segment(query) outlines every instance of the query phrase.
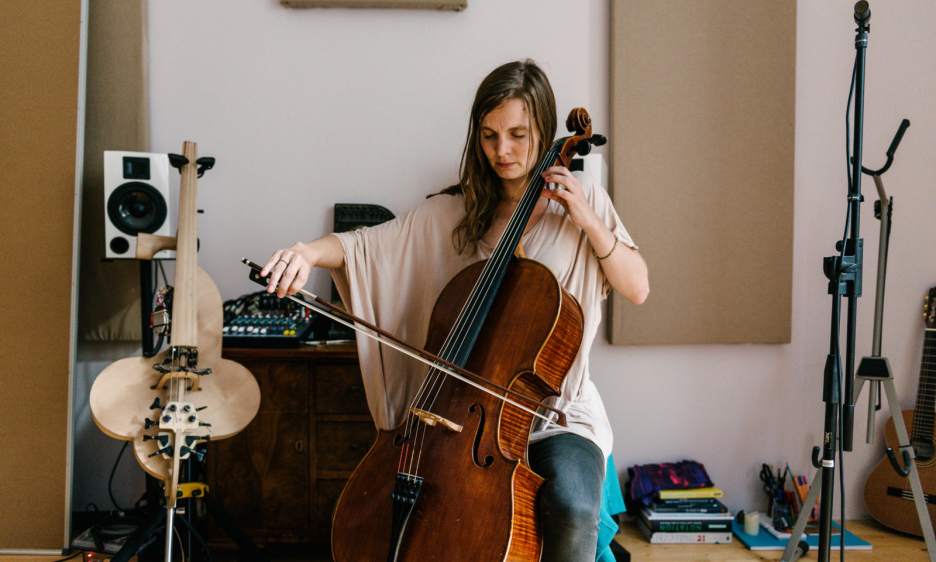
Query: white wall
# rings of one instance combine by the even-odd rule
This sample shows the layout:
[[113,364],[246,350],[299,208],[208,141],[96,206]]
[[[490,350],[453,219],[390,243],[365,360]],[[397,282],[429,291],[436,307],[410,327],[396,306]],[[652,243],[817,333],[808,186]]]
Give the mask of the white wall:
[[[530,56],[544,66],[555,88],[560,115],[577,105],[588,107],[599,132],[608,130],[609,0],[472,0],[462,13],[394,10],[286,9],[275,0],[244,2],[160,0],[149,4],[150,77],[153,151],[180,152],[183,139],[197,141],[202,155],[216,156],[218,165],[200,181],[200,265],[210,273],[226,299],[254,290],[237,258],[264,259],[275,249],[329,232],[334,202],[378,203],[399,214],[419,202],[425,195],[455,182],[473,92],[485,74],[502,62]],[[854,50],[851,0],[800,1],[798,18],[796,158],[792,343],[788,345],[651,347],[611,347],[602,338],[593,351],[592,374],[603,395],[615,432],[615,458],[621,473],[632,464],[695,459],[705,464],[732,509],[764,509],[765,503],[756,474],[761,462],[789,462],[794,471],[813,475],[808,453],[820,440],[823,428],[822,373],[829,344],[830,299],[820,265],[842,233],[846,205],[844,117]],[[932,188],[936,76],[931,60],[936,40],[929,27],[936,18],[936,4],[920,2],[874,2],[867,68],[866,163],[879,168],[901,117],[913,122],[884,184],[895,200],[884,341],[904,407],[912,407],[922,347],[921,301],[933,281],[930,251],[936,247],[936,234],[927,228],[936,197]],[[878,227],[872,213],[873,183],[865,178],[862,230],[866,260],[864,297],[859,299],[858,356],[870,353]],[[880,436],[874,447],[863,444],[867,390],[857,410],[856,449],[845,458],[848,513],[853,517],[865,514],[860,493],[867,475],[883,454]],[[311,282],[312,291],[326,291],[329,277],[322,271]],[[106,494],[106,472],[102,484],[82,484]],[[878,414],[879,434],[887,415]],[[633,232],[640,245],[653,245]]]

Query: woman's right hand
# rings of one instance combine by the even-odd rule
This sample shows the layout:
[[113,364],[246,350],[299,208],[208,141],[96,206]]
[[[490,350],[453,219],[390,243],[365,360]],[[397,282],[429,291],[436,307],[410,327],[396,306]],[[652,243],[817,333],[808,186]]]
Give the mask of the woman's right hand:
[[270,281],[267,287],[267,292],[272,294],[275,290],[278,297],[282,298],[288,294],[293,295],[302,289],[308,279],[311,269],[316,264],[312,261],[309,245],[298,242],[288,249],[277,250],[263,267],[260,274],[265,277],[270,274]]

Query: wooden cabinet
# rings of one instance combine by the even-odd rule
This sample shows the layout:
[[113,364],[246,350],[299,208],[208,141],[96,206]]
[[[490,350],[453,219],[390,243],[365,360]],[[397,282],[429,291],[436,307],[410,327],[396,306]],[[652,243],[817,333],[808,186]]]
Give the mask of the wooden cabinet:
[[[260,545],[270,542],[325,542],[329,540],[332,511],[346,481],[375,440],[377,433],[367,406],[355,345],[351,343],[295,349],[224,349],[223,357],[242,363],[257,378],[262,395],[259,413],[241,434],[211,444],[206,459],[210,491],[244,530]],[[226,542],[230,540],[221,529],[211,528],[211,542]]]

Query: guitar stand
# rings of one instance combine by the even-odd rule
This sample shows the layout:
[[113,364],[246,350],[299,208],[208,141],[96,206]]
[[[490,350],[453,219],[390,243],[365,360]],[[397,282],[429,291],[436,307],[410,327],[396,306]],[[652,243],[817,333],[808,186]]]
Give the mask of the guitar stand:
[[[169,524],[165,526],[166,562],[171,560],[172,537],[173,525],[176,513],[187,528],[185,535],[188,539],[188,552],[194,552],[191,545],[191,538],[194,533],[207,553],[209,547],[194,531],[193,523],[185,517],[191,518],[195,509],[193,499],[203,499],[208,513],[228,535],[245,555],[250,562],[270,562],[265,555],[223,507],[208,491],[208,487],[202,483],[190,482],[180,485],[178,501],[185,503],[184,509],[160,507],[154,509],[118,552],[112,557],[111,562],[128,562],[145,542],[168,518]],[[190,554],[189,559],[196,558]]]

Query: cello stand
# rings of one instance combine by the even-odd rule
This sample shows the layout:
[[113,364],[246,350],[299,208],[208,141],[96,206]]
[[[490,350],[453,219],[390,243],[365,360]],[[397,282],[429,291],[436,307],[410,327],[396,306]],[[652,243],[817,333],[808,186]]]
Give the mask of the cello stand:
[[[196,482],[180,483],[177,501],[185,506],[154,508],[151,513],[110,561],[113,562],[128,562],[152,534],[165,522],[165,562],[172,562],[173,525],[178,521],[182,522],[186,527],[180,535],[185,536],[189,553],[196,552],[191,543],[191,539],[194,534],[207,553],[208,547],[202,538],[194,532],[192,519],[195,512],[194,499],[203,500],[208,513],[236,544],[250,562],[270,562],[265,555],[242,529],[221,504],[209,493],[207,485]],[[188,559],[197,559],[191,553]]]

